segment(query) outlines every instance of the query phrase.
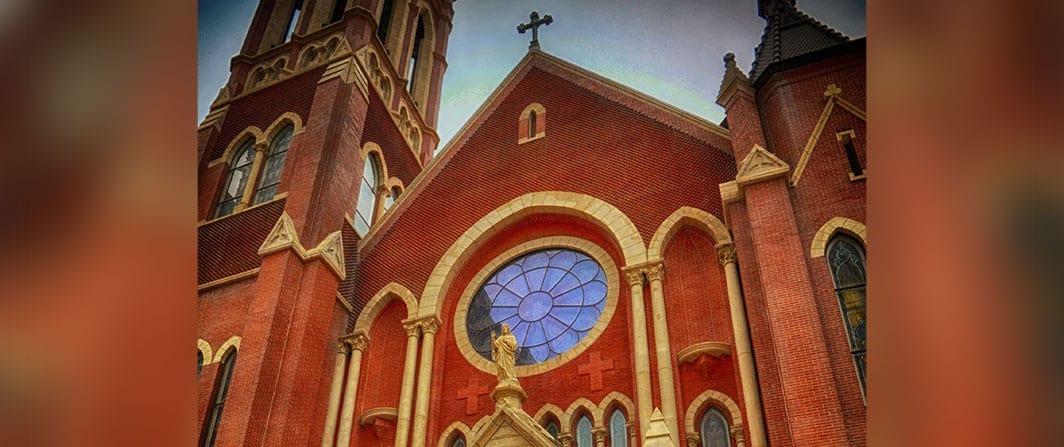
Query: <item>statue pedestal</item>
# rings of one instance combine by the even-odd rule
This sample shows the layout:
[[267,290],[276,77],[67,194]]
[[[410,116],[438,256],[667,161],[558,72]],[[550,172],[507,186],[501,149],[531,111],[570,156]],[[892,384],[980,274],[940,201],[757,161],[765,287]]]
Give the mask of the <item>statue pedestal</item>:
[[523,402],[527,399],[527,395],[522,388],[517,380],[504,380],[495,387],[489,395],[496,403],[498,407],[508,407],[514,409],[521,409]]

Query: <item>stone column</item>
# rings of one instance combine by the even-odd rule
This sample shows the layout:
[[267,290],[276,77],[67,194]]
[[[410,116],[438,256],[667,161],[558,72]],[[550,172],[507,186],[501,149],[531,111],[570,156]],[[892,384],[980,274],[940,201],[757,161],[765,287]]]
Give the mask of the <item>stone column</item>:
[[752,447],[764,447],[767,443],[757,377],[753,357],[746,313],[738,273],[734,244],[729,244],[718,248],[718,260],[723,266],[725,271],[735,347],[739,363],[740,374],[747,419],[750,430]]
[[629,440],[628,447],[640,447],[639,440],[637,434],[637,430],[635,421],[626,423],[627,434],[628,432]]
[[421,345],[420,365],[418,373],[417,388],[417,398],[414,416],[412,447],[424,447],[425,443],[430,397],[430,386],[434,356],[434,335],[440,327],[440,320],[435,317],[430,317],[419,321],[420,328],[423,335]]
[[743,425],[739,424],[732,427],[731,432],[732,439],[735,440],[736,447],[745,447],[746,444],[745,441]]
[[[360,374],[362,355],[368,344],[368,337],[361,332],[343,340],[349,344],[351,356],[348,366],[347,380],[343,398],[342,409],[340,415],[340,424],[337,436],[336,445],[342,447],[347,447],[350,442],[355,403]],[[330,435],[329,441],[333,440]]]
[[568,433],[561,433],[557,438],[562,447],[571,447],[573,443],[573,435]]
[[686,447],[700,447],[701,443],[699,434],[695,433],[688,433],[686,436]]
[[595,446],[598,447],[605,447],[605,440],[607,432],[606,428],[602,427],[592,429],[592,434]]
[[403,324],[408,336],[402,380],[401,392],[397,418],[395,447],[407,447],[410,432],[411,404],[413,398],[415,374],[420,326],[417,321],[405,321]]
[[332,447],[336,431],[337,415],[339,411],[339,403],[347,358],[350,352],[350,347],[346,340],[342,339],[338,341],[338,349],[328,403],[328,407],[322,441],[322,447]]
[[672,438],[673,445],[680,446],[677,418],[676,394],[673,375],[671,347],[669,340],[669,336],[662,281],[664,270],[663,262],[659,261],[647,266],[644,270],[650,283],[653,325],[659,384],[661,396],[661,409]]
[[652,411],[652,393],[650,373],[646,318],[643,294],[643,274],[640,268],[625,270],[626,278],[631,288],[632,304],[632,319],[635,362],[636,392],[639,427],[641,435],[645,435]]
[[234,212],[243,210],[250,206],[256,186],[265,155],[268,148],[267,143],[261,142],[255,144],[255,155],[249,172],[249,176],[240,202],[234,208]]

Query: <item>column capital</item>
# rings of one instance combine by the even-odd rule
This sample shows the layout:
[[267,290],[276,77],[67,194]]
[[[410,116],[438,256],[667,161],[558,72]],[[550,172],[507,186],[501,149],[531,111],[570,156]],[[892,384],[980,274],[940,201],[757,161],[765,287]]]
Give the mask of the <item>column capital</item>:
[[340,342],[347,345],[348,352],[352,352],[356,350],[362,352],[364,352],[368,345],[369,338],[365,334],[360,332],[360,333],[349,334],[341,338]]
[[416,320],[408,320],[402,322],[404,329],[406,332],[408,337],[417,337],[420,333],[420,322]]
[[264,154],[267,153],[268,147],[268,143],[264,142],[259,142],[255,143],[254,148],[256,151]]
[[722,266],[726,266],[729,263],[736,263],[737,261],[736,253],[734,244],[729,244],[718,247],[717,250],[718,260]]
[[695,433],[688,433],[685,438],[687,447],[699,447],[700,443],[700,438],[699,434]]
[[629,436],[634,438],[637,434],[637,424],[633,421],[626,423],[626,428]]
[[735,424],[731,429],[730,435],[739,443],[745,443],[744,426],[741,424]]
[[441,326],[441,322],[436,316],[432,316],[417,320],[417,322],[423,334],[435,334]]
[[627,282],[630,286],[642,285],[643,281],[643,272],[641,267],[634,267],[636,268],[627,269],[623,271],[625,275]]
[[571,447],[573,440],[572,434],[568,433],[561,433],[557,438],[560,443],[561,443],[562,447]]
[[595,443],[604,443],[607,433],[607,429],[603,427],[593,428],[592,433],[593,439]]
[[663,281],[664,271],[665,270],[663,261],[658,261],[653,263],[645,265],[643,268],[643,272],[645,273],[647,278],[649,282],[659,281]]

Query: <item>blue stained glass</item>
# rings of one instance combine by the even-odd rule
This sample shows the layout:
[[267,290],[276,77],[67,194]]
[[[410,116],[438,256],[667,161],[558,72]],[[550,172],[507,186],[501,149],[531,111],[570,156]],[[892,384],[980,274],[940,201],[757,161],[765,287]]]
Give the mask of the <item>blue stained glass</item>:
[[575,346],[598,321],[604,309],[607,289],[605,272],[597,262],[585,254],[574,250],[562,249],[549,249],[530,253],[511,261],[490,276],[476,293],[467,314],[467,334],[476,351],[487,360],[491,357],[491,331],[499,332],[501,323],[508,323],[519,345],[516,361],[518,366],[542,362],[558,356]]

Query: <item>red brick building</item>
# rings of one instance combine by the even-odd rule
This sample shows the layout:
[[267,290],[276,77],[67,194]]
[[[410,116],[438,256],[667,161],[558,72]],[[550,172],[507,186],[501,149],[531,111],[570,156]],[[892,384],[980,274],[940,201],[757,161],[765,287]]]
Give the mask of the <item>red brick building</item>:
[[435,155],[437,115],[453,9],[451,0],[261,0],[228,81],[199,128],[199,412],[202,445],[248,445],[450,447],[493,444],[480,436],[503,425],[490,393],[497,382],[491,351],[492,334],[508,324],[518,343],[515,372],[528,397],[522,409],[562,447],[640,446],[656,435],[676,446],[828,446],[865,444],[865,70],[864,40],[851,40],[797,10],[792,0],[758,2],[767,26],[752,70],[745,74],[727,54],[717,102],[727,110],[723,124],[710,123],[535,48],[531,49],[449,144]]

